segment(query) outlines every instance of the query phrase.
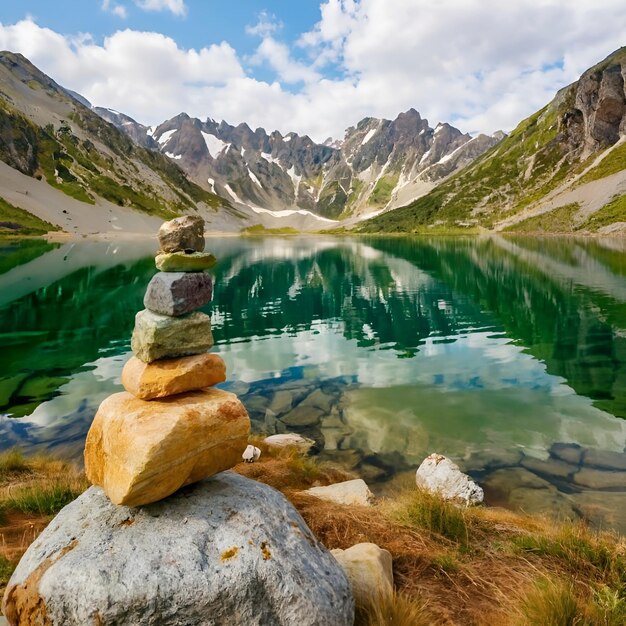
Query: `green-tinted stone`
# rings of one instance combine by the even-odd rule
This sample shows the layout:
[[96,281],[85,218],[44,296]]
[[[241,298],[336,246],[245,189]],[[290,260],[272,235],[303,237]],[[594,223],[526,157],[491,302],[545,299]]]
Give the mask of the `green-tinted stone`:
[[166,272],[190,272],[207,270],[214,266],[216,262],[216,258],[210,253],[196,252],[174,252],[172,253],[161,253],[156,256],[155,261],[157,269]]
[[147,310],[142,310],[136,314],[131,346],[135,355],[144,362],[149,363],[158,359],[200,354],[211,348],[213,344],[210,317],[204,313],[196,312],[178,317],[173,317],[157,314]]

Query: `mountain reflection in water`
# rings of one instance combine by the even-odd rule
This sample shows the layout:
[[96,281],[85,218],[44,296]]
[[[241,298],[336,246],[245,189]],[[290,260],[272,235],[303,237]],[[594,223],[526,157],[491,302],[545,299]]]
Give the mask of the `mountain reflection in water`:
[[[551,509],[565,516],[585,515],[595,522],[626,528],[626,336],[626,253],[620,240],[504,238],[210,238],[207,245],[218,258],[214,303],[205,309],[212,315],[216,348],[229,366],[226,387],[240,394],[258,432],[298,431],[316,439],[321,456],[342,463],[382,489],[400,479],[433,450],[450,456],[481,481],[491,502],[531,510]],[[51,245],[36,241],[0,247],[0,350],[0,450],[16,445],[79,458],[89,424],[101,399],[118,390],[120,369],[128,356],[134,313],[142,308],[144,289],[154,273],[152,240],[114,243],[90,242]]]

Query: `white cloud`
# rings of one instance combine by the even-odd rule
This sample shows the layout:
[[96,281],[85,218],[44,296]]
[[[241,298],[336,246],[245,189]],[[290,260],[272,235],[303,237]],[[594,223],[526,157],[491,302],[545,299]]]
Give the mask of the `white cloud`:
[[175,15],[184,16],[188,12],[184,0],[134,0],[135,4],[142,9],[148,11],[162,11],[169,10]]
[[112,3],[111,0],[102,0],[101,7],[103,11],[111,13],[122,19],[126,19],[128,15],[126,7],[124,5]]
[[258,22],[253,26],[246,26],[245,31],[249,34],[255,36],[267,37],[280,30],[284,27],[283,23],[277,19],[275,15],[270,14],[266,11],[262,11],[258,16]]
[[[164,35],[126,30],[114,33],[99,44],[88,38],[65,37],[28,20],[0,27],[0,47],[21,52],[58,82],[83,94],[94,103],[124,111],[144,123],[156,124],[183,111],[202,118],[209,117],[273,129],[306,133],[318,140],[342,136],[344,129],[367,115],[390,118],[413,106],[434,125],[447,120],[467,132],[507,130],[552,99],[556,91],[625,42],[626,10],[622,0],[604,0],[600,3],[565,0],[449,0],[325,0],[320,7],[320,21],[290,46],[281,39],[277,17],[265,13],[247,31],[262,38],[253,56],[243,60],[226,41],[197,50],[183,48]],[[182,0],[141,0],[144,7],[184,11]],[[252,71],[260,64],[276,77],[268,82],[255,79]]]
[[200,50],[182,50],[172,38],[157,33],[139,32],[128,29],[116,32],[99,45],[89,38],[70,39],[46,28],[41,27],[31,20],[24,20],[10,26],[0,25],[0,48],[21,52],[35,64],[61,84],[82,94],[95,104],[106,106],[122,111],[144,122],[157,123],[183,110],[195,115],[207,115],[214,90],[227,89],[228,82],[243,78],[245,74],[233,48],[227,43],[214,44]]
[[288,84],[292,84],[300,82],[305,82],[310,83],[321,79],[320,74],[310,67],[291,58],[290,51],[287,45],[277,41],[272,36],[268,36],[263,39],[250,61],[253,65],[259,65],[266,63],[275,71],[280,80]]

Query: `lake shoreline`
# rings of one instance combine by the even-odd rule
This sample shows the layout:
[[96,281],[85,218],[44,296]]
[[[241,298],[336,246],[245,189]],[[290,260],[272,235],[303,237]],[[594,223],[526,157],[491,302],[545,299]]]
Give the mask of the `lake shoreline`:
[[[613,533],[589,531],[582,523],[561,522],[542,515],[521,514],[495,507],[460,507],[417,488],[413,477],[394,492],[368,506],[339,504],[316,498],[306,492],[310,487],[332,484],[355,477],[331,464],[321,463],[294,448],[270,449],[261,437],[252,437],[251,442],[262,450],[260,461],[236,465],[233,471],[280,490],[293,504],[319,541],[328,549],[346,549],[357,543],[370,542],[390,552],[394,562],[395,604],[413,607],[426,624],[448,626],[480,623],[513,626],[554,593],[565,594],[579,615],[597,623],[619,623],[619,616],[626,614],[624,603],[606,604],[601,599],[606,590],[617,594],[626,577],[623,536]],[[0,454],[0,509],[4,517],[0,524],[0,597],[19,558],[64,505],[75,499],[88,486],[82,474],[67,464],[48,457],[24,457],[15,452]],[[65,495],[62,500],[51,496],[62,483]],[[363,615],[357,623],[366,626],[370,623]]]

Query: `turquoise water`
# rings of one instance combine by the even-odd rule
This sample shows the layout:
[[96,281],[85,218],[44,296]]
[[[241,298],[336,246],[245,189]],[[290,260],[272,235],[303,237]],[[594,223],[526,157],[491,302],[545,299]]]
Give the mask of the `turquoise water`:
[[[320,456],[343,464],[382,491],[409,475],[426,455],[434,451],[450,456],[484,485],[489,503],[585,518],[598,525],[626,528],[626,241],[606,240],[479,238],[296,238],[210,238],[207,246],[218,258],[214,303],[205,310],[212,315],[216,347],[229,366],[226,387],[240,394],[258,432],[298,431],[315,439]],[[129,354],[134,313],[142,308],[144,290],[154,272],[153,240],[52,244],[29,242],[0,244],[0,450],[16,445],[80,459],[84,438],[100,400],[120,389],[119,374]]]

